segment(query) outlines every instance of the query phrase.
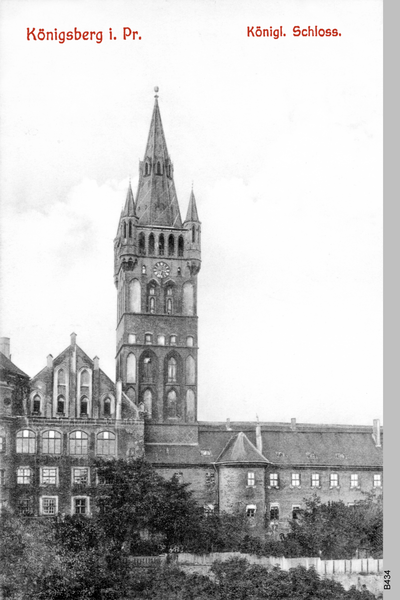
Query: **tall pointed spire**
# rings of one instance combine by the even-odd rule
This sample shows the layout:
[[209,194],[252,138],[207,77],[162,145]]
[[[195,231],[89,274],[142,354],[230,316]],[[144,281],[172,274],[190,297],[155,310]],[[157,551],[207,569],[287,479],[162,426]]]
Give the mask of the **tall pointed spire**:
[[197,209],[196,202],[193,190],[193,188],[192,187],[189,203],[186,217],[185,222],[191,221],[192,222],[199,222],[198,214]]
[[131,185],[131,181],[129,181],[129,184],[126,199],[125,205],[122,214],[122,216],[127,217],[136,217],[136,209],[133,194]]
[[[139,225],[155,225],[182,228],[181,216],[173,178],[173,167],[168,152],[158,102],[158,96],[156,92],[153,111],[147,143],[144,158],[140,163],[140,169],[136,208],[139,221]],[[157,86],[154,91],[158,92]]]

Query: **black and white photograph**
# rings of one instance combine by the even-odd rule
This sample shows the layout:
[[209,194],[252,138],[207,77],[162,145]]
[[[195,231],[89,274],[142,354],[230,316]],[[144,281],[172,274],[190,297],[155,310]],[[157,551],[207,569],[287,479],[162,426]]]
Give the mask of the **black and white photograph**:
[[0,598],[16,600],[186,600],[319,600],[379,600],[391,586],[391,574],[383,567],[383,4],[376,0],[114,0],[0,0],[0,319],[0,499],[1,547]]

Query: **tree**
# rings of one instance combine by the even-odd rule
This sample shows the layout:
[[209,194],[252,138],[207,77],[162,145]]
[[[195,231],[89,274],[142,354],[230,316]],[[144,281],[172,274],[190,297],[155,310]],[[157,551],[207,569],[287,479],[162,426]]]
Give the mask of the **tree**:
[[290,532],[283,537],[286,556],[319,556],[324,559],[345,558],[352,559],[358,549],[362,549],[368,554],[376,557],[382,555],[382,524],[383,520],[382,497],[377,497],[372,494],[351,506],[347,506],[341,501],[323,504],[317,494],[305,500],[305,509],[299,512],[298,519],[293,519],[290,523]]
[[120,550],[133,546],[140,547],[140,540],[146,532],[151,534],[167,552],[174,545],[180,546],[197,534],[201,512],[188,488],[188,484],[181,484],[175,476],[172,480],[167,480],[157,473],[153,467],[143,459],[128,461],[120,460],[97,461],[96,466],[100,485],[94,490],[99,511],[95,518],[104,535]]

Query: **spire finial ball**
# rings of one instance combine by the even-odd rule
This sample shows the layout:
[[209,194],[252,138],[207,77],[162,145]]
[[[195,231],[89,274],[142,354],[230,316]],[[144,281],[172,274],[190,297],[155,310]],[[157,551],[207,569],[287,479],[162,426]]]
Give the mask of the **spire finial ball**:
[[154,90],[157,94],[159,92],[159,88],[160,87],[156,86],[155,85]]

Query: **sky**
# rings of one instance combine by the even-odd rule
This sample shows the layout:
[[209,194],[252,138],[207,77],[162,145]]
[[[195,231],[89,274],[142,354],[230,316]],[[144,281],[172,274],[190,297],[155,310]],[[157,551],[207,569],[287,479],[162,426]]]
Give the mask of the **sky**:
[[[1,320],[0,335],[10,337],[13,362],[32,377],[44,367],[48,353],[57,356],[69,343],[69,334],[76,331],[78,344],[92,357],[99,355],[102,369],[114,379],[116,292],[113,281],[113,241],[130,177],[135,196],[139,161],[143,158],[154,100],[154,85],[159,87],[159,104],[183,219],[193,182],[202,229],[202,267],[198,278],[199,352],[199,419],[288,421],[294,416],[299,422],[369,424],[382,414],[382,4],[378,0],[293,1],[104,0],[99,1],[0,1],[0,73]],[[103,31],[103,41],[27,41],[27,30],[71,31]],[[340,37],[293,37],[294,26],[338,29]],[[247,27],[282,28],[287,37],[250,37]],[[123,27],[139,32],[140,39],[122,39]],[[109,40],[109,27],[117,39]]]

